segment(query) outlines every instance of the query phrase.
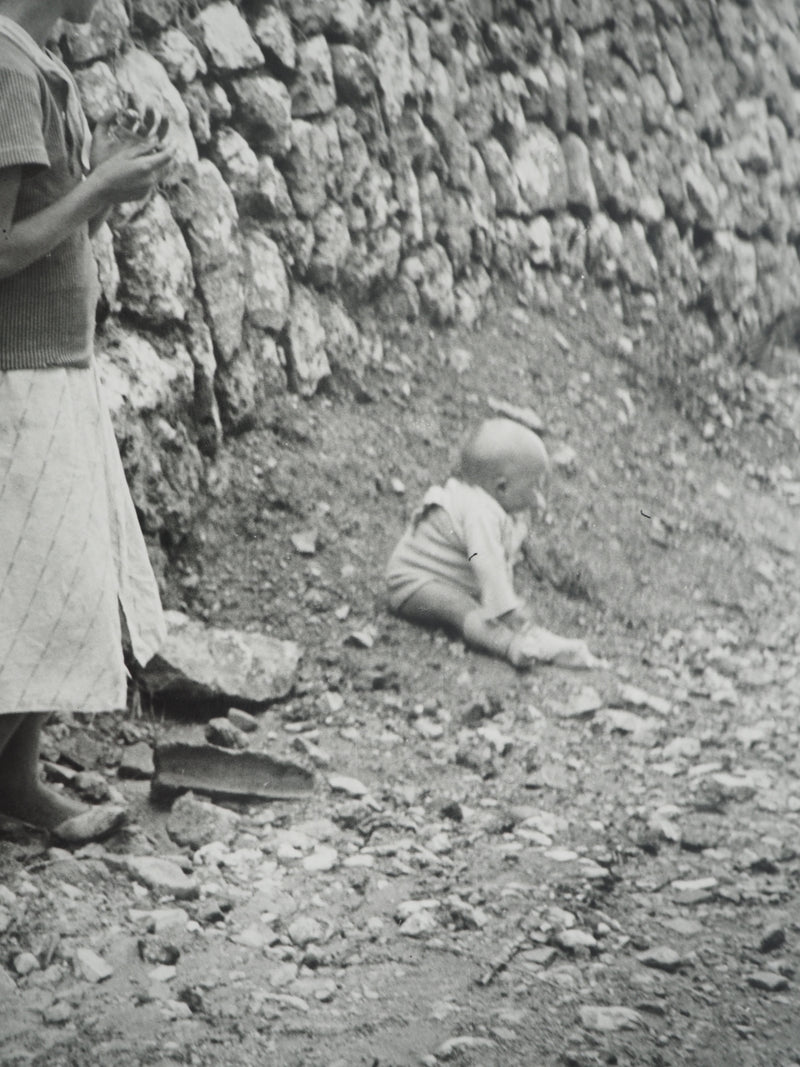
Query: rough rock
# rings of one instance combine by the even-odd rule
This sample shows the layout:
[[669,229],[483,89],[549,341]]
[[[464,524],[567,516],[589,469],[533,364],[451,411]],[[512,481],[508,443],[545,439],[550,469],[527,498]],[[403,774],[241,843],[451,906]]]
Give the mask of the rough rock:
[[291,99],[287,88],[282,82],[263,73],[254,73],[235,77],[230,82],[230,93],[235,106],[235,114],[239,128],[256,152],[265,152],[274,157],[284,157],[292,142]]
[[567,202],[570,207],[585,214],[591,214],[598,209],[598,199],[591,172],[589,149],[583,140],[575,134],[569,133],[562,142],[562,148],[566,164],[568,181]]
[[136,413],[156,410],[160,408],[170,409],[180,397],[191,396],[194,372],[190,357],[185,351],[175,350],[172,358],[161,355],[148,340],[137,334],[116,332],[107,336],[96,354],[99,374],[107,404],[113,415],[119,413],[123,408]]
[[300,43],[297,49],[297,66],[291,88],[292,114],[294,118],[309,118],[313,116],[325,115],[332,111],[336,104],[336,92],[331,54],[325,36],[316,35]]
[[259,161],[256,154],[244,138],[230,126],[223,125],[216,132],[211,143],[211,157],[231,190],[237,203],[237,208],[242,204],[246,205],[255,192],[259,179]]
[[140,212],[115,231],[115,251],[121,274],[119,293],[122,306],[147,322],[157,326],[183,321],[194,289],[194,278],[190,253],[180,229],[172,216],[168,203],[162,196],[156,195],[149,199]]
[[77,975],[89,982],[96,983],[109,979],[114,973],[113,967],[94,951],[86,947],[78,947],[74,952],[73,963]]
[[532,214],[563,209],[567,205],[568,193],[568,174],[566,161],[559,141],[550,129],[542,124],[534,124],[529,129],[527,136],[516,146],[511,158],[514,171],[518,181],[521,195]]
[[298,119],[291,124],[291,136],[292,146],[287,158],[284,172],[287,178],[291,198],[298,215],[312,219],[325,205],[327,198],[329,155],[328,139],[324,130],[318,125]]
[[314,296],[308,288],[297,285],[293,289],[287,329],[287,347],[288,371],[292,388],[302,396],[313,395],[322,379],[329,375],[330,368],[325,350],[325,335]]
[[249,743],[247,735],[226,718],[220,717],[214,717],[206,724],[205,736],[209,743],[226,748],[243,750],[247,748]]
[[290,304],[290,290],[286,271],[278,246],[260,230],[253,229],[247,232],[244,238],[244,251],[247,268],[246,275],[245,304],[246,315],[252,324],[262,329],[280,333],[287,321]]
[[168,895],[180,899],[194,899],[199,895],[199,885],[195,879],[186,875],[176,863],[159,857],[146,856],[140,857],[130,856],[125,858],[125,866],[131,876],[158,895]]
[[78,64],[85,64],[100,59],[106,58],[118,52],[127,39],[129,28],[128,13],[123,0],[101,0],[94,8],[90,22],[84,25],[76,23],[67,23],[64,41],[70,60]]
[[405,96],[411,89],[412,69],[409,51],[409,36],[403,8],[399,0],[388,0],[388,2],[375,7],[369,21],[370,32],[372,36],[372,57],[382,94],[383,106],[388,122],[392,124],[398,121],[403,109]]
[[264,634],[209,627],[178,612],[170,611],[167,615],[168,635],[161,651],[164,660],[183,673],[188,679],[206,686],[213,692],[261,704],[285,695],[292,686],[300,655],[299,647],[293,642],[277,640]]
[[604,1006],[584,1005],[579,1010],[581,1025],[587,1029],[603,1032],[613,1032],[638,1028],[642,1021],[642,1016],[634,1009],[622,1006]]
[[111,112],[118,110],[124,103],[120,87],[110,67],[106,62],[98,61],[88,67],[75,71],[74,75],[78,88],[84,110],[90,122],[94,124]]
[[268,8],[257,20],[253,29],[253,33],[267,60],[277,64],[279,68],[287,72],[295,71],[297,59],[296,46],[289,17],[286,13],[276,8]]
[[352,44],[332,44],[330,48],[331,63],[336,97],[341,103],[355,106],[367,102],[375,91],[376,81],[376,73],[374,65],[369,55]]
[[240,821],[238,816],[228,809],[199,799],[190,791],[174,800],[166,824],[167,833],[179,846],[196,849],[216,841],[228,843],[233,839]]
[[171,80],[178,85],[187,86],[198,77],[207,73],[207,65],[201,53],[194,43],[179,28],[171,27],[157,37],[150,46],[150,51],[166,70]]
[[151,777],[154,771],[152,749],[150,744],[145,741],[138,741],[132,745],[128,745],[123,749],[118,770],[121,777],[145,780]]
[[200,160],[191,178],[174,191],[172,201],[173,209],[183,228],[192,257],[195,275],[204,303],[216,349],[223,360],[231,360],[241,344],[245,301],[243,281],[244,265],[238,225],[238,214],[233,197],[216,166],[208,160]]
[[351,240],[345,213],[340,206],[329,201],[313,219],[314,237],[314,248],[308,268],[308,278],[318,289],[337,285],[340,272],[350,252]]
[[263,64],[263,53],[251,34],[248,24],[237,6],[229,0],[220,0],[205,7],[193,21],[192,26],[213,69],[220,72],[229,73],[257,67]]

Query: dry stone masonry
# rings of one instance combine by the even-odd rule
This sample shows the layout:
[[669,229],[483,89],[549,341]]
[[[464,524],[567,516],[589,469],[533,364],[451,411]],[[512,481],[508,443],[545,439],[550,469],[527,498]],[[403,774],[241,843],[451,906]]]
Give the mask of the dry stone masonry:
[[675,308],[708,346],[734,351],[800,301],[800,207],[800,12],[791,0],[418,0],[100,0],[90,27],[65,29],[58,43],[74,71],[92,122],[133,95],[140,107],[152,104],[171,118],[180,164],[159,192],[143,203],[122,207],[95,239],[103,291],[98,359],[113,402],[128,472],[148,532],[180,536],[190,519],[196,488],[225,435],[253,424],[266,397],[287,388],[307,397],[332,373],[351,383],[382,356],[378,323],[429,317],[435,324],[474,323],[497,281],[511,282],[523,301],[542,308],[597,284],[645,320]]

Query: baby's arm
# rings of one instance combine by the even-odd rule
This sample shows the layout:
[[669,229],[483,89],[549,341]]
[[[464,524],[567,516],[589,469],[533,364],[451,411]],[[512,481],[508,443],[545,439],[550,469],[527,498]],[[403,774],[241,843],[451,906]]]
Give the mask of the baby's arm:
[[464,537],[466,554],[480,590],[481,605],[487,618],[503,619],[512,618],[519,608],[520,600],[514,589],[510,562],[503,545],[501,528],[494,516],[476,512],[470,515],[465,525]]

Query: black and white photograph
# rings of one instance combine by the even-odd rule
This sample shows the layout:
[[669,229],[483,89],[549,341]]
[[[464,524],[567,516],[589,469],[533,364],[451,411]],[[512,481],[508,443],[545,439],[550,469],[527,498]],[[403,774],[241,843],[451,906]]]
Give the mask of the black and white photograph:
[[795,0],[0,0],[0,1067],[800,1067],[800,4]]

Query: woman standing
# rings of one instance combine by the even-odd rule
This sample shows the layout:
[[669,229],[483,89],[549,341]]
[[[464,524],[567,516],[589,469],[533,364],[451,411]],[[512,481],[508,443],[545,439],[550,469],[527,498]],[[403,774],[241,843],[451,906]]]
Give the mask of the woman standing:
[[0,814],[26,821],[65,841],[86,841],[115,829],[126,817],[122,808],[84,809],[39,781],[38,759],[41,728],[51,711],[105,711],[126,706],[126,675],[122,657],[120,607],[138,660],[146,663],[164,636],[157,588],[125,480],[109,417],[100,397],[92,352],[98,282],[89,235],[116,203],[143,198],[171,165],[172,151],[157,134],[117,139],[102,125],[92,142],[73,79],[60,61],[43,48],[58,19],[88,23],[97,0],[0,0]]

